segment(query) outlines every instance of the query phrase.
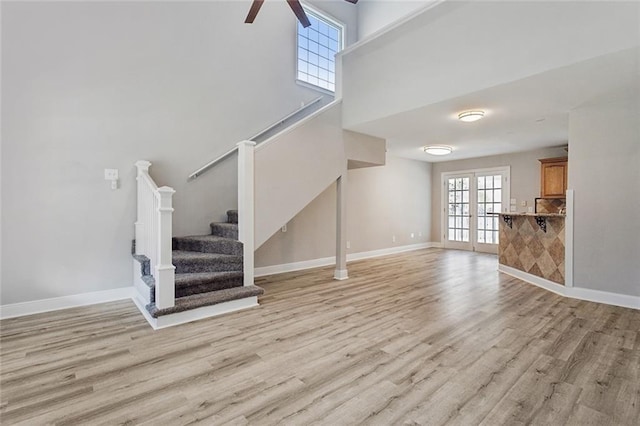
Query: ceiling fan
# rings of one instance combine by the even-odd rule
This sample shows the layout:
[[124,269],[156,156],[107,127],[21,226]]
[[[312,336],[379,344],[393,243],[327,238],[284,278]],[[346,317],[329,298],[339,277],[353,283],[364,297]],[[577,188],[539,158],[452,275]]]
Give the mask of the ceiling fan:
[[[287,0],[287,2],[296,16],[299,21],[305,28],[311,25],[311,24],[302,6],[298,0]],[[253,23],[264,1],[265,0],[254,0],[252,4],[248,14],[245,20],[245,23]],[[344,0],[356,5],[358,0]]]

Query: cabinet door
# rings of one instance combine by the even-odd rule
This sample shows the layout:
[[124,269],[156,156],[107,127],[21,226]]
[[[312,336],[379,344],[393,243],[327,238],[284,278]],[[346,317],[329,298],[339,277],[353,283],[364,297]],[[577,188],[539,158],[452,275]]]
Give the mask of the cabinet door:
[[565,197],[565,193],[567,186],[566,180],[567,170],[567,165],[566,161],[561,163],[550,163],[542,164],[541,175],[542,184],[541,191],[541,197],[556,197],[561,198]]

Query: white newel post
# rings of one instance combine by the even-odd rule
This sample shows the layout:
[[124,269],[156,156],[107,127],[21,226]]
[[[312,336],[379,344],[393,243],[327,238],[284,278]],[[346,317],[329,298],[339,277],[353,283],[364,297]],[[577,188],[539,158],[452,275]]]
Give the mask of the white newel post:
[[135,163],[137,170],[137,192],[138,196],[137,207],[137,217],[134,225],[135,237],[135,254],[139,255],[143,254],[144,248],[146,243],[144,240],[145,233],[144,232],[144,227],[145,207],[142,194],[144,194],[146,182],[143,179],[142,175],[147,174],[151,165],[149,161],[140,160]]
[[238,213],[239,239],[243,244],[243,262],[244,286],[254,285],[254,228],[255,224],[254,217],[254,151],[256,143],[251,141],[242,141],[237,144],[238,148]]
[[172,213],[174,210],[172,206],[172,196],[175,192],[172,188],[164,186],[158,189],[158,219],[157,263],[155,273],[155,300],[156,306],[160,309],[172,307],[175,305],[175,267],[172,263]]

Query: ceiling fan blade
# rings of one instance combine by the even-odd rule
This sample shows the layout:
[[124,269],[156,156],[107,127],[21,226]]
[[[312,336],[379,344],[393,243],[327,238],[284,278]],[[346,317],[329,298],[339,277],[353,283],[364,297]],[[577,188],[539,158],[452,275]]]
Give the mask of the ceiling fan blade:
[[309,27],[311,24],[303,8],[298,0],[287,0],[287,2],[293,11],[297,18],[304,28]]
[[253,23],[264,1],[265,0],[254,0],[252,4],[248,14],[245,20],[245,23]]
[[358,1],[359,0],[345,0],[353,4],[356,4]]

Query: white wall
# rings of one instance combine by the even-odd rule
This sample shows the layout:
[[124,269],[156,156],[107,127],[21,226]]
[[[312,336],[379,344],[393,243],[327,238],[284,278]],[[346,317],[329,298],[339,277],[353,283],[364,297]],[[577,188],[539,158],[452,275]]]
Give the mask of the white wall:
[[445,1],[376,39],[342,55],[344,108],[343,121],[345,128],[356,130],[358,125],[527,77],[609,53],[637,46],[640,21],[640,2],[579,2],[501,1],[497,2],[475,1]]
[[391,24],[437,1],[431,0],[366,0],[358,3],[358,39],[362,39]]
[[299,212],[342,174],[346,164],[345,152],[341,124],[341,103],[337,101],[310,117],[293,126],[287,131],[257,146],[255,152],[255,246],[259,247],[276,231]]
[[[431,233],[433,241],[442,241],[442,225],[441,221],[442,199],[441,177],[442,173],[505,166],[510,166],[511,181],[510,186],[510,198],[517,199],[518,211],[526,212],[528,206],[534,206],[534,199],[540,196],[540,164],[539,159],[568,156],[563,147],[556,147],[510,154],[491,156],[462,160],[433,163],[432,172],[432,212]],[[527,206],[520,206],[521,201],[527,201]],[[570,163],[569,170],[574,166]]]
[[[347,253],[356,253],[426,242],[430,242],[431,164],[424,162],[387,156],[386,166],[353,169],[348,171],[347,236],[351,246]],[[278,232],[256,251],[256,267],[262,267],[335,256],[336,218],[336,184],[329,187],[287,224],[287,232]],[[395,234],[396,242],[391,241]],[[413,231],[414,239],[409,236]]]
[[585,107],[571,111],[569,123],[569,187],[575,190],[574,261],[574,286],[636,296],[640,295],[640,96],[636,95],[627,99]]
[[[2,280],[1,305],[121,287],[132,285],[130,249],[135,211],[135,160],[144,159],[154,162],[150,172],[159,184],[173,186],[177,191],[175,199],[174,235],[206,233],[210,221],[223,219],[225,210],[236,207],[236,168],[234,156],[194,182],[186,183],[187,175],[207,161],[319,95],[295,83],[295,18],[285,2],[266,2],[254,24],[243,24],[250,2],[41,2],[2,2]],[[315,2],[348,25],[347,41],[356,41],[356,8],[345,2]],[[113,192],[103,177],[103,168],[118,168],[121,187]]]

